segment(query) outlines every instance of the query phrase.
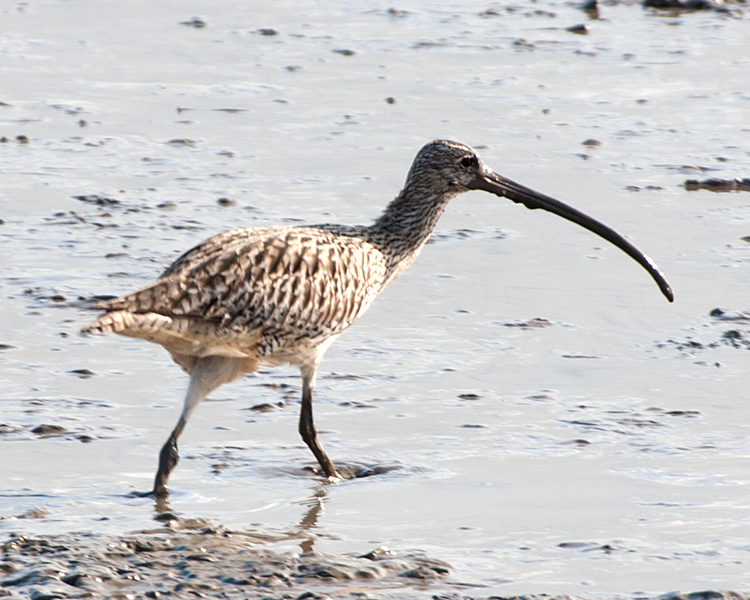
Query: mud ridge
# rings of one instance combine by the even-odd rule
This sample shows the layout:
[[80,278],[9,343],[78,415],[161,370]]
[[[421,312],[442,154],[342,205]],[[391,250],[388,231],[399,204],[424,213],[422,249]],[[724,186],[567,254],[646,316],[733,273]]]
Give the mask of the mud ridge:
[[450,569],[445,563],[417,554],[397,554],[381,546],[361,556],[331,556],[310,552],[282,554],[266,549],[248,535],[215,527],[206,527],[199,531],[168,533],[142,532],[120,536],[79,533],[40,537],[11,534],[0,547],[0,597],[16,594],[32,598],[162,598],[321,598],[335,588],[337,597],[362,599],[372,594],[382,597],[389,592],[415,586],[423,587],[444,579]]

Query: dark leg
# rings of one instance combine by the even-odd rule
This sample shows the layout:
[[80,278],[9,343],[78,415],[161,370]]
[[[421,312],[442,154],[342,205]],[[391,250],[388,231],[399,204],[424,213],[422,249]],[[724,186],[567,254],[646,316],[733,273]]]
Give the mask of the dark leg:
[[191,377],[182,413],[176,426],[160,451],[158,468],[152,493],[157,496],[164,496],[168,495],[167,481],[171,472],[179,461],[177,442],[192,412],[197,406],[208,394],[219,386],[232,380],[245,372],[247,363],[244,359],[215,356],[196,358],[190,373]]
[[176,428],[171,434],[167,441],[162,448],[159,455],[159,461],[158,470],[155,478],[153,494],[157,496],[164,496],[168,495],[167,482],[170,474],[179,461],[179,454],[177,445],[177,441],[179,434]]
[[315,377],[315,371],[313,368],[312,372],[302,370],[303,384],[302,400],[299,424],[299,433],[314,455],[325,475],[329,478],[341,479],[342,478],[320,444],[317,436],[317,432],[314,424],[312,407],[313,397],[313,389]]

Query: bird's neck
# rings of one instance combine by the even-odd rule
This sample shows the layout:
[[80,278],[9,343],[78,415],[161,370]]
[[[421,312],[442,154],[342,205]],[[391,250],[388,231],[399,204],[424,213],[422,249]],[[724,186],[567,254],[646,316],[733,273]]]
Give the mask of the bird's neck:
[[402,273],[416,258],[429,238],[445,208],[453,194],[421,191],[408,184],[388,206],[383,213],[372,225],[367,228],[369,241],[377,246],[388,259],[388,273],[387,277],[388,283]]

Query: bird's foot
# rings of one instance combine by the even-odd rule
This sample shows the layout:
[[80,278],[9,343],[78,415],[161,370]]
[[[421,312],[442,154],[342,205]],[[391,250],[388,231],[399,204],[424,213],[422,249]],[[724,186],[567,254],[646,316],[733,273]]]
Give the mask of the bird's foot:
[[165,498],[169,496],[169,492],[165,485],[159,491],[155,488],[149,491],[140,492],[136,491],[131,492],[130,495],[132,497],[145,498],[157,498],[155,499]]
[[331,472],[326,472],[321,468],[317,466],[304,466],[303,470],[312,474],[316,476],[321,477],[328,482],[337,482],[346,478],[337,471],[335,469]]

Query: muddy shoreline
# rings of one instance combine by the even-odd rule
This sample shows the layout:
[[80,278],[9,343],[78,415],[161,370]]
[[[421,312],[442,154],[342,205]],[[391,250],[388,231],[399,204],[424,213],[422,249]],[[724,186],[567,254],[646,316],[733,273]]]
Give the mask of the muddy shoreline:
[[266,549],[249,535],[214,526],[205,526],[193,531],[143,532],[119,536],[78,533],[52,536],[10,535],[0,548],[2,555],[0,596],[18,594],[39,600],[43,598],[131,598],[135,597],[156,598],[163,596],[178,598],[212,597],[221,598],[318,598],[334,593],[338,597],[362,598],[375,595],[381,597],[397,592],[400,597],[406,588],[427,589],[446,578],[450,569],[445,563],[416,554],[400,555],[380,546],[361,556],[328,556],[311,552],[280,554]]
[[[750,343],[747,288],[750,247],[747,137],[748,1],[645,0],[421,3],[407,0],[386,8],[359,3],[264,3],[49,2],[0,6],[3,88],[0,100],[0,237],[5,250],[0,271],[0,365],[3,375],[0,424],[0,598],[323,598],[415,598],[585,597],[591,600],[669,599],[745,598],[750,591],[750,521],[747,517]],[[309,470],[309,451],[298,435],[299,376],[291,370],[269,369],[207,398],[186,430],[169,510],[130,493],[150,488],[158,452],[179,414],[185,379],[166,354],[137,340],[78,337],[89,316],[75,299],[128,293],[153,279],[183,251],[211,236],[233,228],[301,223],[369,224],[398,192],[418,148],[438,136],[473,144],[505,176],[569,203],[623,233],[663,268],[677,295],[675,304],[664,302],[631,264],[580,231],[508,203],[469,195],[452,202],[420,259],[325,356],[318,383],[316,422],[337,467],[368,465],[375,474],[328,485]]]
[[[36,600],[49,600],[57,598],[261,598],[270,600],[342,598],[346,599],[391,598],[409,599],[430,598],[435,600],[484,598],[475,594],[482,587],[453,581],[449,564],[418,554],[399,554],[381,546],[363,555],[328,555],[310,552],[280,554],[266,549],[250,535],[211,525],[201,527],[191,531],[141,532],[119,536],[84,533],[44,536],[10,534],[0,547],[0,597],[26,597]],[[653,597],[661,600],[746,600],[750,595],[735,592],[701,591],[689,593],[675,592]],[[553,600],[573,597],[537,594],[506,597]],[[645,600],[650,596],[634,594],[640,600]],[[501,596],[493,595],[487,599],[500,600]]]

